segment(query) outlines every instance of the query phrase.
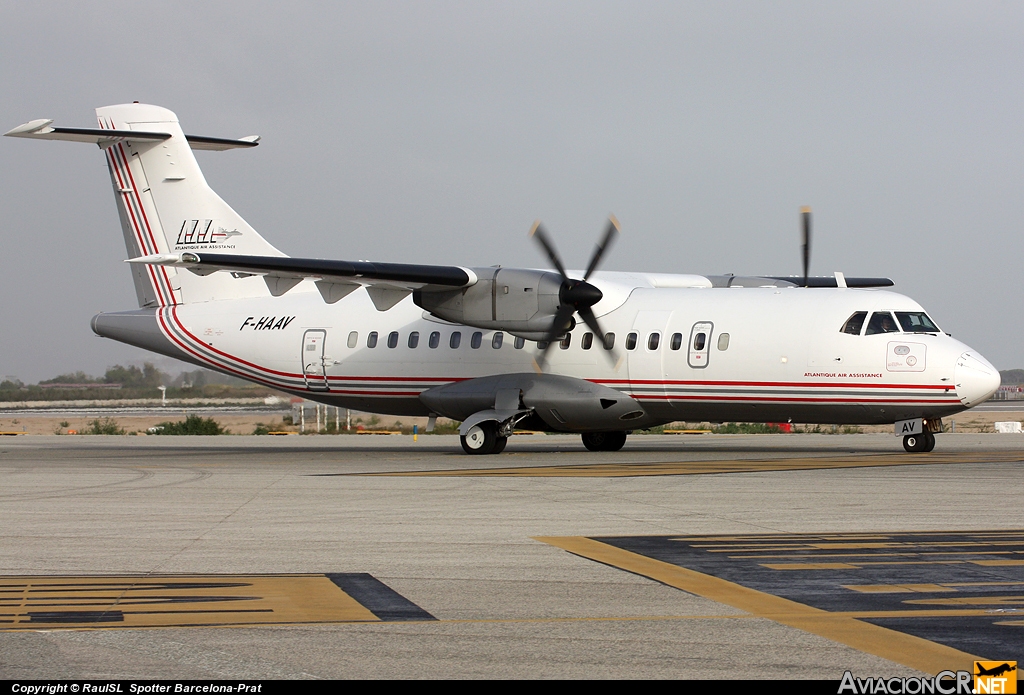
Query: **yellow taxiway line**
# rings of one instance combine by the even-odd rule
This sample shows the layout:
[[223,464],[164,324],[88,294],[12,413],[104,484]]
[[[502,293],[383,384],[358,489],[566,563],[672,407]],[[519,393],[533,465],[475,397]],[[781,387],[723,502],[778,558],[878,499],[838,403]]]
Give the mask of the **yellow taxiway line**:
[[974,662],[982,658],[937,643],[858,620],[869,615],[833,613],[739,585],[722,579],[624,550],[584,537],[535,537],[540,541],[582,557],[643,576],[690,593],[742,610],[754,616],[764,618],[820,636],[927,673],[936,673],[944,669],[971,670]]
[[873,454],[831,457],[759,460],[720,460],[641,462],[636,463],[620,462],[597,464],[571,464],[555,466],[536,466],[367,473],[351,474],[362,476],[427,477],[627,477],[678,475],[697,475],[805,470],[971,463],[1024,462],[1024,452],[1006,452],[994,451],[973,453],[890,454]]

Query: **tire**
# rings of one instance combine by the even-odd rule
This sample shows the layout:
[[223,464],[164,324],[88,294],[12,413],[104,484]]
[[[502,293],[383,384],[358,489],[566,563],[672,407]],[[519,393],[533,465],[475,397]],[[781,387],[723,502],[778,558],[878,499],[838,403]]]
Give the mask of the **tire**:
[[906,451],[912,453],[918,453],[927,451],[927,437],[923,434],[921,435],[906,435],[903,439],[903,445]]
[[508,437],[500,437],[496,437],[495,445],[491,453],[494,454],[498,454],[502,452],[505,448],[508,441]]
[[602,451],[602,448],[604,440],[604,433],[597,432],[599,433],[584,433],[580,436],[585,447],[590,451]]
[[460,437],[461,444],[465,452],[472,455],[484,455],[495,453],[495,448],[497,444],[497,435],[495,423],[491,422],[484,422],[470,428],[466,435]]
[[929,432],[925,432],[923,436],[925,440],[925,445],[923,449],[924,452],[930,452],[934,449],[936,441],[934,433]]
[[627,436],[625,432],[617,431],[610,432],[601,432],[583,433],[581,436],[584,446],[591,451],[606,451],[611,452],[620,450],[624,445]]
[[606,435],[607,439],[603,451],[614,452],[622,449],[627,439],[627,435],[625,431],[608,432]]

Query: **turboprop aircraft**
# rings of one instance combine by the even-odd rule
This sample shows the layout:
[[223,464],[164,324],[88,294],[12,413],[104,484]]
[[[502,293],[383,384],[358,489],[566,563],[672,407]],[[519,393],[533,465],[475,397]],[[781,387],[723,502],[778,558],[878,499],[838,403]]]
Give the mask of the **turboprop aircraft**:
[[474,268],[288,257],[264,239],[208,186],[192,151],[257,147],[259,137],[231,139],[185,135],[174,113],[161,107],[136,103],[98,108],[96,128],[60,128],[43,118],[12,129],[7,136],[97,143],[106,157],[140,309],[94,316],[91,328],[100,335],[330,405],[386,414],[451,418],[460,422],[461,446],[470,454],[500,453],[514,429],[580,433],[585,447],[596,452],[621,449],[629,432],[673,421],[893,424],[907,451],[931,451],[942,419],[988,399],[1000,385],[999,373],[981,354],[941,331],[917,301],[884,289],[893,281],[883,278],[808,277],[811,213],[803,211],[803,277],[708,275],[596,271],[619,230],[614,217],[582,274],[566,270],[545,229],[536,224],[531,232],[556,270],[500,267]]

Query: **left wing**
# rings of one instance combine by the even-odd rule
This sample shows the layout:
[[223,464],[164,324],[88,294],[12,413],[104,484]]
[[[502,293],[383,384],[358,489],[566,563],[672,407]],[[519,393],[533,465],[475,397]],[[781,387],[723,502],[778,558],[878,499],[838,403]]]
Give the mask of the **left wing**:
[[129,263],[183,267],[198,275],[207,275],[219,271],[228,271],[237,277],[262,275],[272,295],[281,296],[306,278],[312,278],[325,301],[332,304],[364,285],[376,308],[385,311],[416,290],[427,291],[449,291],[474,285],[479,280],[475,272],[464,267],[280,257],[187,252],[179,254],[165,254],[145,256],[125,261]]

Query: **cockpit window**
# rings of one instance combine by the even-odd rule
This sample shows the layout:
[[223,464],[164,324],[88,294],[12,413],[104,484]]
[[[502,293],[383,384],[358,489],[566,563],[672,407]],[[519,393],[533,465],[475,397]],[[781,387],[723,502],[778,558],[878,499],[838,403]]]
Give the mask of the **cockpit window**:
[[867,315],[867,311],[861,311],[853,314],[842,327],[841,332],[846,334],[859,335],[860,333]]
[[870,319],[866,330],[865,335],[879,334],[884,333],[899,332],[899,328],[897,325],[890,312],[874,312]]
[[938,328],[924,312],[896,312],[896,316],[905,333],[936,333],[940,332]]

